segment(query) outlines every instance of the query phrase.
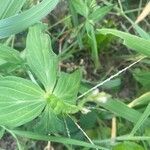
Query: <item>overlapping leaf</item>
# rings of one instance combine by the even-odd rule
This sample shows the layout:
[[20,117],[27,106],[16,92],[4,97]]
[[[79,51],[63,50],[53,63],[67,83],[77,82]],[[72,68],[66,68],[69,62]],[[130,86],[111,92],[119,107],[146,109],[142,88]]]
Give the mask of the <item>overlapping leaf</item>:
[[78,92],[81,79],[81,72],[82,71],[79,70],[75,71],[75,72],[71,74],[61,73],[60,78],[59,78],[55,89],[54,90],[54,95],[58,95],[56,96],[61,100],[62,100],[67,103],[75,105],[75,102]]
[[96,22],[102,19],[103,19],[104,16],[108,14],[113,7],[113,5],[109,5],[111,6],[106,6],[102,7],[98,6],[100,7],[96,8],[96,10],[91,13],[88,18],[91,20],[94,20],[92,21]]
[[89,12],[87,5],[85,4],[83,0],[71,0],[71,2],[75,10],[81,15],[85,17],[87,17]]
[[27,0],[1,0],[0,3],[0,19],[6,18],[14,15],[19,12],[26,1]]
[[10,35],[18,33],[22,31],[30,26],[34,24],[38,21],[42,19],[44,17],[51,11],[53,10],[59,1],[60,0],[44,0],[40,3],[36,5],[38,6],[33,7],[28,10],[21,13],[17,15],[12,16],[5,19],[0,20],[0,38],[2,38],[10,36]]
[[4,45],[5,44],[0,44],[0,60],[4,60],[3,61],[15,64],[18,64],[22,62],[23,61],[21,57],[20,56],[19,52],[12,48]]
[[46,27],[42,24],[37,24],[35,25],[29,29],[29,32],[27,38],[27,48],[26,46],[27,54],[27,61],[29,66],[38,79],[44,86],[46,91],[44,99],[45,98],[47,102],[47,103],[45,108],[41,116],[38,121],[36,126],[36,130],[41,131],[45,133],[60,131],[62,131],[62,122],[58,119],[57,115],[60,115],[70,113],[74,113],[78,111],[79,110],[75,102],[77,95],[81,78],[81,72],[78,70],[71,74],[63,73],[58,73],[58,60],[56,55],[52,50],[50,37],[45,32]]

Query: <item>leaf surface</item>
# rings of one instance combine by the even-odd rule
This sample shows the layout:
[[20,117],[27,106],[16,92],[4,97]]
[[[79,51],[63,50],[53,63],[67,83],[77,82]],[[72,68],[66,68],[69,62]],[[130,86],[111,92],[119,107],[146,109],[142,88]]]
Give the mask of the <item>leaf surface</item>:
[[100,7],[100,6],[96,8],[96,10],[91,13],[88,18],[91,20],[94,20],[92,21],[96,22],[102,19],[103,19],[104,16],[108,14],[113,7],[113,5],[108,6]]
[[63,124],[62,120],[59,119],[56,115],[52,109],[49,105],[47,105],[44,111],[41,115],[39,119],[39,121],[36,126],[35,129],[38,133],[46,134],[55,133],[63,131]]
[[9,62],[14,64],[18,64],[22,62],[23,61],[21,57],[20,56],[19,52],[12,48],[8,46],[3,45],[5,44],[0,44],[0,60],[5,60],[3,61]]
[[74,8],[78,13],[86,18],[88,15],[88,11],[89,11],[87,6],[86,3],[85,4],[83,0],[71,0],[71,2]]
[[81,79],[81,72],[82,71],[79,70],[75,71],[75,72],[71,74],[61,73],[60,78],[59,78],[55,89],[54,90],[54,95],[58,95],[57,96],[61,101],[62,99],[65,103],[74,104],[75,104],[75,102],[79,89],[79,87]]
[[2,77],[0,80],[0,124],[5,126],[14,127],[19,126],[28,122],[32,120],[40,114],[44,107],[46,102],[43,97],[44,95],[44,91],[37,85],[25,79],[19,78],[20,77],[15,77],[9,76],[11,77]]
[[56,82],[58,67],[58,61],[57,57],[52,50],[51,43],[51,41],[49,35],[45,33],[45,26],[44,26],[41,24],[37,24],[29,29],[29,33],[28,33],[26,46],[27,52],[27,60],[28,64],[33,72],[40,81],[44,86],[47,92],[52,93],[54,87]]

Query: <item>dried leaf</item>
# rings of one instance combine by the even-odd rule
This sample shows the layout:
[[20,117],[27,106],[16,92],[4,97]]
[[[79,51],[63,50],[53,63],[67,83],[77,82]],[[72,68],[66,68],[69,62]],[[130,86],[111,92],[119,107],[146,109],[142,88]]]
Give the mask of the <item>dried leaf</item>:
[[150,1],[145,7],[142,12],[137,18],[138,19],[134,22],[137,24],[143,20],[150,12]]

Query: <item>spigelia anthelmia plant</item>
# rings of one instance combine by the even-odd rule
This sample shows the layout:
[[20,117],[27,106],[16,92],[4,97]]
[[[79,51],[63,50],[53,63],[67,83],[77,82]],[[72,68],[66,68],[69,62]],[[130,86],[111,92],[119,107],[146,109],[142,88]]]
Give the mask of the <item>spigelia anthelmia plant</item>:
[[149,69],[150,45],[149,22],[149,4],[148,0],[142,0],[134,2],[127,0],[107,1],[109,0],[0,0],[0,149],[17,150],[35,150],[53,150],[88,150],[92,149],[113,150],[150,150],[150,121],[149,117],[150,113],[150,73]]
[[[43,112],[42,120],[45,118],[45,121],[51,122],[51,126],[56,128],[59,123],[52,125],[58,121],[57,115],[64,114],[75,113],[79,111],[78,107],[76,105],[76,99],[81,78],[81,72],[82,71],[78,70],[71,74],[64,73],[59,71],[58,66],[59,68],[59,61],[57,55],[52,51],[50,38],[45,32],[44,34],[45,26],[42,24],[37,24],[29,29],[29,32],[27,37],[26,48],[26,56],[27,64],[37,80],[35,84],[33,82],[23,78],[10,76],[6,77],[2,77],[0,83],[1,94],[0,101],[2,108],[0,111],[0,115],[1,125],[15,127],[22,125],[32,120]],[[52,117],[44,118],[47,116],[52,115],[53,121],[48,119]],[[43,86],[43,89],[39,86]]]
[[[57,134],[66,132],[65,122],[66,124],[65,118],[69,117],[73,114],[77,113],[83,109],[82,106],[77,104],[77,96],[79,89],[82,73],[80,67],[71,73],[66,73],[61,71],[59,67],[59,57],[54,53],[52,49],[50,36],[46,33],[47,27],[45,24],[39,23],[29,28],[26,43],[26,48],[24,52],[24,56],[17,51],[7,46],[1,45],[1,49],[5,50],[5,56],[9,53],[9,57],[4,57],[4,59],[17,65],[24,68],[28,72],[29,77],[25,78],[17,76],[1,76],[0,81],[0,116],[1,134],[3,135],[5,131],[9,132],[16,139],[19,149],[23,149],[16,135],[26,133],[31,136],[30,138],[42,140],[40,134],[47,135],[44,140],[51,141],[73,144],[75,141],[75,145],[79,145],[87,147],[93,147],[98,148],[99,146],[94,145],[87,143],[69,139],[65,138],[60,139],[60,137],[49,137],[48,134]],[[34,131],[30,133],[26,131],[23,133],[20,129],[19,131],[13,129],[27,124],[29,131]],[[35,138],[33,137],[33,133],[37,134]]]

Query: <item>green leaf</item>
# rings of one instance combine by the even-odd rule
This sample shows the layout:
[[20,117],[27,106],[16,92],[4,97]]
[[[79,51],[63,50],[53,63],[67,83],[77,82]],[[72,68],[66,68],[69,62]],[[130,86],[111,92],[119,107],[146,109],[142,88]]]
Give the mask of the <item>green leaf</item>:
[[0,19],[6,18],[11,16],[14,15],[19,12],[26,1],[27,0],[1,0],[0,7]]
[[113,7],[113,5],[108,6],[100,7],[100,6],[94,11],[89,15],[88,19],[93,20],[95,22],[96,22],[103,19],[104,16],[108,14]]
[[112,150],[143,150],[145,149],[141,146],[133,142],[124,142],[119,144],[115,146],[114,146]]
[[28,64],[33,72],[40,81],[44,86],[47,92],[52,93],[54,87],[56,82],[58,67],[58,61],[57,57],[52,50],[51,44],[51,40],[48,34],[45,33],[45,26],[42,24],[38,24],[31,27],[30,26],[29,32],[27,38],[26,48],[27,50],[27,60]]
[[0,44],[0,60],[3,60],[7,62],[15,64],[19,64],[23,61],[21,57],[20,56],[19,52],[12,48],[4,45],[5,44]]
[[88,14],[88,8],[86,4],[86,2],[85,4],[83,0],[71,0],[71,2],[74,8],[78,13],[86,18],[87,18]]
[[56,115],[51,107],[52,106],[47,105],[44,111],[39,118],[39,122],[37,122],[35,129],[38,133],[47,134],[47,135],[51,133],[54,133],[63,131],[64,127],[63,129],[63,124],[62,120],[59,119]]
[[98,146],[94,144],[89,143],[81,141],[79,141],[77,140],[64,137],[48,136],[40,134],[37,134],[32,132],[22,131],[16,130],[12,130],[13,133],[19,136],[28,138],[36,140],[48,141],[60,143],[64,144],[68,144],[73,145],[86,147],[91,148],[95,148],[105,150],[110,150],[104,147]]
[[133,107],[141,105],[145,105],[149,103],[150,103],[150,92],[147,92],[145,93],[139,97],[133,100],[128,106]]
[[132,130],[130,134],[133,135],[135,134],[138,129],[142,126],[145,121],[146,121],[150,114],[150,103],[149,103],[142,115],[137,122]]
[[75,104],[76,102],[76,100],[79,89],[81,78],[81,71],[79,70],[75,71],[74,73],[70,74],[65,73],[61,73],[60,78],[59,78],[55,89],[54,90],[53,94],[57,96],[60,100],[63,100],[63,102],[71,104]]
[[0,78],[0,121],[0,125],[8,126],[10,127],[14,127],[19,126],[28,122],[32,120],[40,114],[44,107],[46,102],[44,99],[44,91],[37,85],[25,79],[24,79],[17,77],[9,76],[11,77],[6,77]]
[[149,40],[142,38],[139,37],[131,34],[120,31],[113,29],[101,29],[97,31],[102,34],[111,34],[116,36],[124,40],[123,44],[127,46],[127,47],[132,49],[138,52],[147,56],[150,56],[150,40]]
[[[71,14],[73,26],[75,27],[79,25],[79,22],[78,15],[72,4],[72,1],[70,0],[68,2],[70,14]],[[82,35],[82,33],[77,31],[77,33],[78,33],[76,38],[80,48],[81,50],[83,48]]]
[[43,0],[42,2],[38,4],[34,7],[30,8],[30,9],[21,13],[17,15],[12,16],[5,19],[0,20],[0,38],[2,38],[10,36],[10,35],[18,33],[24,30],[30,26],[34,24],[40,20],[44,17],[55,8],[55,7],[59,1],[60,0]]
[[131,23],[133,27],[136,31],[141,37],[146,39],[150,39],[150,37],[149,33],[148,33],[141,28],[138,24],[135,24],[135,22],[131,20],[131,19],[126,16],[126,19]]
[[100,65],[99,60],[98,52],[97,43],[96,39],[95,32],[93,25],[88,21],[86,21],[85,27],[87,32],[88,38],[92,53],[92,58],[95,64],[96,68],[99,68]]
[[[98,103],[100,106],[106,109],[115,114],[115,115],[123,118],[134,123],[137,123],[138,120],[142,115],[143,114],[138,111],[132,108],[129,108],[126,104],[121,101],[116,99],[113,99],[110,97],[111,96],[103,92],[96,95],[90,96],[87,98],[91,101],[94,101]],[[150,122],[150,120],[148,119],[147,119],[144,125],[147,126],[149,126]]]

